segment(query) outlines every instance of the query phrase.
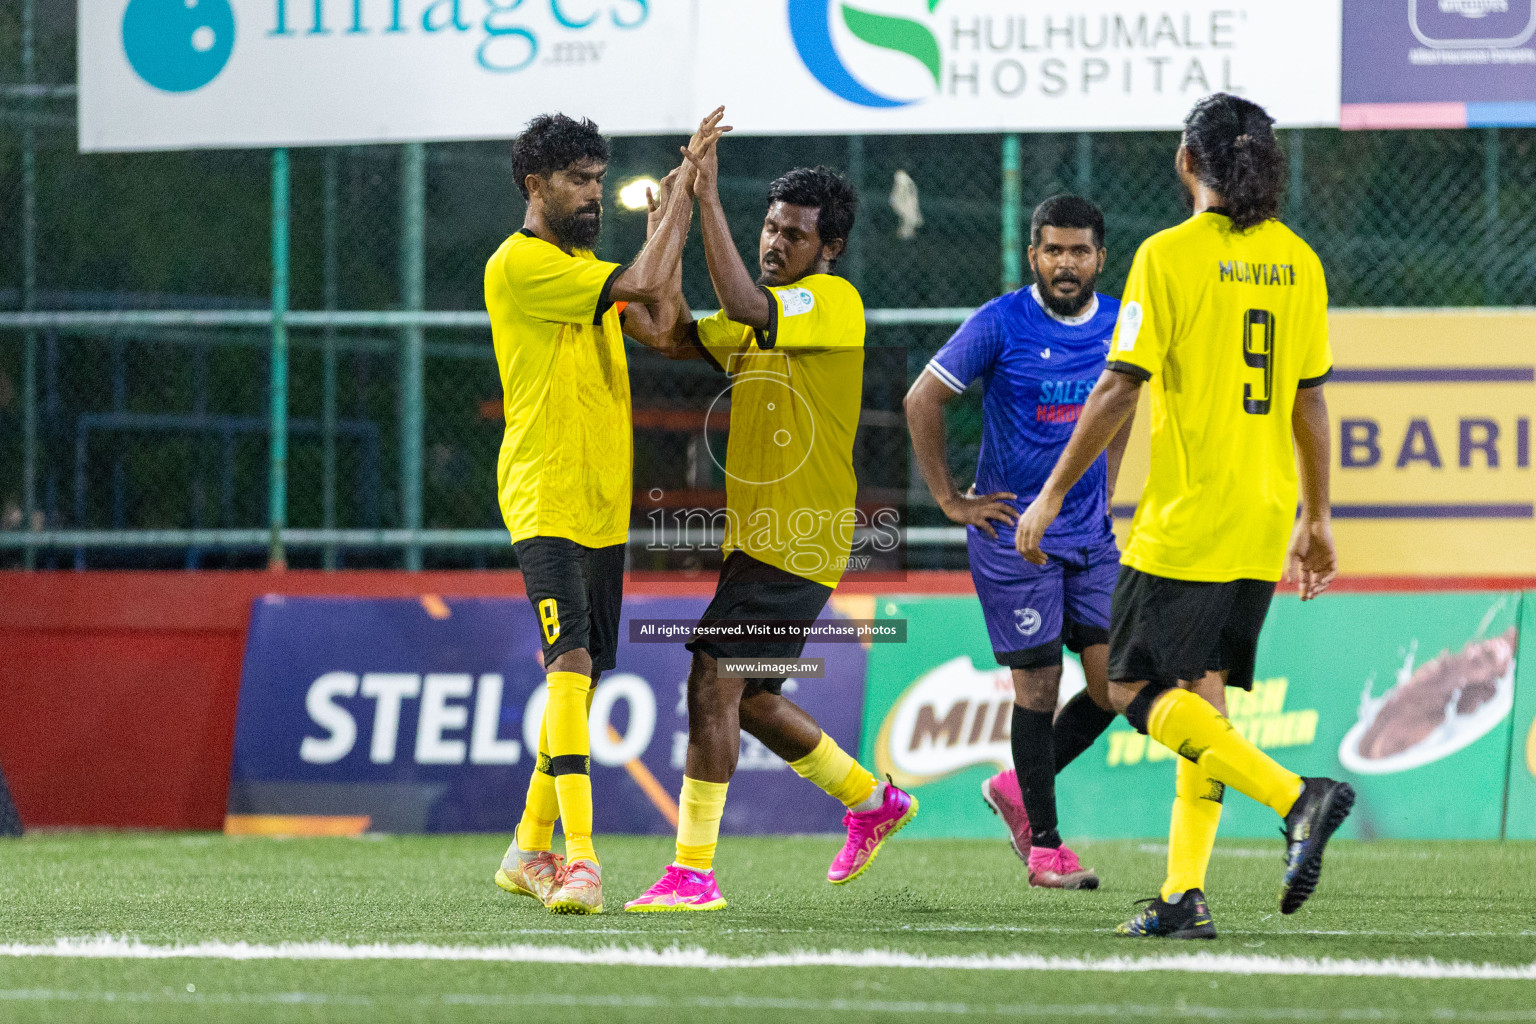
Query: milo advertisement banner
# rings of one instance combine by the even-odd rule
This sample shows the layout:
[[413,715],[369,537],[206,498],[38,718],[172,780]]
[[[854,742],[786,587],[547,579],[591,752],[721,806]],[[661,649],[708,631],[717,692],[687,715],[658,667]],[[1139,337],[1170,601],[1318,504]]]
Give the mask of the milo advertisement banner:
[[[1515,700],[1511,734],[1508,793],[1504,837],[1514,839],[1536,839],[1536,658],[1526,657],[1515,667]],[[1523,605],[1521,630],[1528,644],[1536,642],[1536,595],[1527,594]]]
[[[1228,713],[1236,729],[1298,773],[1348,778],[1360,796],[1342,835],[1364,838],[1499,838],[1510,752],[1521,594],[1486,593],[1331,595],[1312,605],[1277,596],[1261,642],[1253,691],[1228,690]],[[924,810],[910,828],[918,835],[967,837],[1005,834],[979,797],[982,780],[1011,764],[1009,740],[1012,688],[1009,672],[992,658],[979,605],[975,598],[881,598],[878,614],[908,619],[907,645],[876,645],[871,652],[863,734],[865,759],[918,793]],[[1173,753],[1119,721],[1058,778],[1057,795],[1063,834],[1093,838],[1152,837],[1166,835],[1176,760]],[[1269,839],[1277,829],[1273,812],[1230,790],[1221,834]],[[1518,813],[1525,835],[1536,837],[1536,738],[1527,763],[1516,763],[1521,789],[1511,789],[1510,836]],[[1536,681],[1530,670],[1515,728],[1536,728]],[[1082,670],[1071,660],[1064,670],[1062,700],[1082,687]]]

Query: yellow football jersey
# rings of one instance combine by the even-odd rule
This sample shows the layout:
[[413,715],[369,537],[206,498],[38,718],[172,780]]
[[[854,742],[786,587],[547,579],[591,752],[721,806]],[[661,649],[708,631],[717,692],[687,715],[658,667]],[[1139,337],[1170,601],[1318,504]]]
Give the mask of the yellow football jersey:
[[770,326],[761,332],[726,318],[722,312],[699,323],[699,338],[710,361],[729,374],[730,428],[726,456],[727,521],[723,552],[741,550],[751,557],[827,586],[835,586],[846,568],[855,522],[856,479],[851,455],[861,412],[865,323],[863,303],[856,289],[844,279],[829,275],[811,275],[787,286],[764,289],[773,303]]
[[535,536],[562,537],[593,548],[627,541],[632,493],[633,435],[628,371],[618,307],[611,302],[610,289],[622,268],[579,249],[572,255],[524,230],[508,238],[486,264],[485,293],[504,396],[505,431],[498,461],[498,500],[513,543]]
[[1308,245],[1286,226],[1273,219],[1247,232],[1233,232],[1228,216],[1210,210],[1149,238],[1137,251],[1124,292],[1108,366],[1151,381],[1151,465],[1148,481],[1135,514],[1123,563],[1149,574],[1190,581],[1279,580],[1297,508],[1298,486],[1291,415],[1298,388],[1322,385],[1331,371],[1326,284],[1321,263]]

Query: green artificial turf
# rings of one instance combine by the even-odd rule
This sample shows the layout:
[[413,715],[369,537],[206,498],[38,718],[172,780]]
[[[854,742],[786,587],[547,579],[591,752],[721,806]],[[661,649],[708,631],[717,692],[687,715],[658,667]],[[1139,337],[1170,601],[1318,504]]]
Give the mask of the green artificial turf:
[[[1027,953],[1092,959],[1191,953],[1528,965],[1536,961],[1536,843],[1337,843],[1331,849],[1319,893],[1298,915],[1278,915],[1281,843],[1223,842],[1213,859],[1207,890],[1221,939],[1201,944],[1116,939],[1111,930],[1160,882],[1164,855],[1156,843],[1083,843],[1074,848],[1105,880],[1098,892],[1032,891],[1006,843],[893,839],[867,875],[845,888],[824,881],[835,838],[725,839],[717,868],[730,907],[721,913],[629,915],[620,907],[654,881],[672,851],[666,839],[599,837],[609,913],[593,918],[554,917],[533,901],[504,894],[490,882],[506,840],[492,836],[279,840],[196,835],[66,834],[34,836],[0,845],[0,944],[45,945],[60,937],[126,936],[157,947],[204,942],[424,943],[446,947],[534,945],[577,948],[699,949],[738,958],[802,951],[894,950],[936,956]],[[0,955],[0,1021],[163,1020],[385,1021],[880,1020],[1013,1016],[1041,1019],[1536,1021],[1536,982],[1273,976],[1161,971],[1109,973],[849,967],[718,969],[478,962],[44,958]]]

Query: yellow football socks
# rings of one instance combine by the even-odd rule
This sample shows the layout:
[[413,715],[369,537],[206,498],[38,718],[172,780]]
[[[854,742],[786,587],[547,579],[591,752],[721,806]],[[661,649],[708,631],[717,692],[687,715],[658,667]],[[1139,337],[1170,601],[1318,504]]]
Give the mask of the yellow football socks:
[[1197,761],[1210,777],[1270,807],[1283,816],[1289,812],[1302,790],[1302,777],[1285,769],[1233,729],[1232,724],[1208,702],[1194,693],[1176,687],[1160,695],[1153,704],[1148,717],[1148,735],[1186,759]]
[[676,865],[700,871],[710,871],[717,846],[720,824],[726,799],[728,783],[715,783],[697,780],[685,775],[679,801],[679,823],[676,846]]
[[789,764],[795,772],[850,808],[864,802],[873,794],[878,783],[875,777],[838,746],[824,731],[817,745],[810,754]]
[[519,850],[530,853],[551,850],[554,823],[560,813],[555,780],[551,772],[548,742],[548,707],[540,726],[536,767],[531,776],[524,811],[516,832],[516,844]]
[[[540,726],[536,766],[531,776],[523,815],[515,833],[517,849],[526,853],[547,852],[552,848],[553,826],[559,815],[559,806],[555,781],[551,771],[548,738],[548,717],[547,704]],[[590,712],[595,691],[589,686],[586,697],[586,708]]]
[[1224,785],[1212,778],[1200,764],[1179,757],[1177,762],[1176,793],[1172,810],[1169,839],[1168,874],[1160,893],[1163,899],[1193,889],[1204,890],[1206,873],[1221,817]]
[[548,676],[548,698],[546,713],[551,766],[565,838],[567,863],[581,859],[598,863],[592,838],[593,824],[592,795],[590,779],[590,742],[587,710],[591,681],[587,676],[570,672],[551,672]]

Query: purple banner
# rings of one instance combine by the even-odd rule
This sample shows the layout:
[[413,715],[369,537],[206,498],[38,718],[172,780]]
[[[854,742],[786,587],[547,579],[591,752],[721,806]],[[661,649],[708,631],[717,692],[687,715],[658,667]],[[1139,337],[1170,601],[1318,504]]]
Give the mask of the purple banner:
[[[526,599],[375,600],[268,596],[254,605],[242,677],[229,802],[231,815],[368,816],[377,832],[510,831],[519,820],[544,703],[537,623]],[[618,666],[600,679],[592,708],[592,775],[598,833],[670,834],[686,748],[687,722],[684,689],[691,657],[680,640],[672,644],[629,644],[627,620],[621,624]],[[810,787],[756,741],[745,735],[724,821],[725,834],[820,832],[836,829],[843,808]],[[858,750],[867,658],[863,645],[807,644],[805,656],[825,659],[825,679],[786,681],[784,693],[811,713],[845,749]],[[698,618],[705,598],[638,598],[626,599],[623,618]]]
[[1344,0],[1341,98],[1344,127],[1450,127],[1485,124],[1529,124],[1536,113],[1536,0]]

